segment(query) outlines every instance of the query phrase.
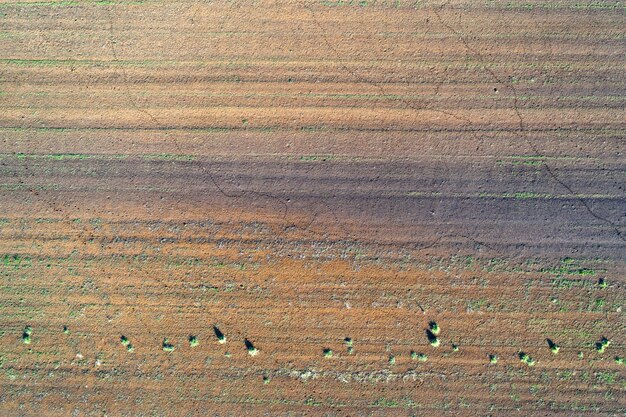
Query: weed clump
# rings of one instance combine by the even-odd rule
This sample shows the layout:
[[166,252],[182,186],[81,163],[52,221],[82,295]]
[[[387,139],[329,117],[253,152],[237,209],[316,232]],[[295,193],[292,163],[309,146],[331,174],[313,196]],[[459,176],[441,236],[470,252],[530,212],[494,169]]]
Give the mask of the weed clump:
[[324,348],[323,353],[324,357],[327,358],[332,358],[333,354],[333,351],[329,348]]
[[66,326],[63,326],[63,333],[65,334],[69,334],[70,332],[68,326],[64,325]]
[[432,334],[436,336],[437,335],[440,333],[440,328],[438,324],[434,321],[431,321],[429,324],[429,328]]
[[390,355],[388,359],[388,363],[391,365],[394,365],[396,363],[396,359],[394,355]]
[[172,352],[175,350],[175,346],[169,342],[170,341],[166,338],[165,338],[162,343],[162,349],[167,352]]
[[269,376],[265,375],[264,375],[262,379],[264,384],[266,385],[270,383],[271,380]]
[[598,286],[603,289],[606,288],[607,288],[608,284],[604,278],[599,278],[598,282]]
[[577,355],[579,359],[583,359],[584,357],[584,353],[581,351],[579,351]]
[[196,347],[198,344],[199,343],[197,337],[193,335],[191,335],[188,337],[189,345],[192,347]]
[[612,342],[605,337],[601,337],[603,338],[598,342],[596,344],[596,351],[599,353],[604,353],[605,350],[610,344]]
[[546,339],[546,341],[552,353],[556,355],[559,351],[560,350],[560,346],[558,345],[550,339]]
[[23,331],[22,338],[22,342],[25,344],[30,344],[32,340],[31,337],[32,332],[32,328],[30,326],[26,326]]
[[213,329],[215,334],[217,338],[219,343],[222,344],[226,343],[226,338],[225,336],[220,330],[217,326],[213,326]]
[[624,365],[626,363],[623,357],[617,356],[614,358],[616,363],[622,365]]
[[459,351],[459,346],[456,344],[452,343],[451,348],[452,346],[452,351],[455,352]]
[[249,355],[251,356],[255,356],[258,354],[259,350],[247,339],[245,339],[244,342],[246,348]]
[[494,354],[490,354],[489,357],[489,362],[492,364],[496,364],[498,361],[498,356]]
[[518,356],[519,356],[521,362],[525,363],[526,364],[531,367],[535,365],[535,360],[528,355],[529,354],[523,352],[519,352]]

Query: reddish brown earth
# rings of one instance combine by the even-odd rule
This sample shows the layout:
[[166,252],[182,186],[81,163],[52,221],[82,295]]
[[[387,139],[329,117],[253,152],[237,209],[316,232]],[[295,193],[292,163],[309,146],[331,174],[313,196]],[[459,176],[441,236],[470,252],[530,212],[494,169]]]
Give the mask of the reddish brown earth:
[[[316,415],[339,416],[483,415],[623,415],[626,411],[626,384],[624,367],[626,323],[623,309],[626,298],[626,79],[625,4],[621,1],[270,1],[2,1],[0,12],[0,416],[167,416]],[[430,346],[425,331],[434,319],[441,328],[439,348]],[[595,349],[602,336],[612,341],[603,354]],[[537,362],[532,368],[519,360],[524,351]],[[549,350],[548,337],[562,347],[556,356]],[[428,355],[426,363],[411,358],[410,351]],[[213,326],[223,331],[227,343],[219,344]],[[259,351],[248,356],[245,338]],[[120,340],[123,335],[134,348],[130,353]],[[348,353],[345,337],[353,339],[353,353]],[[166,337],[175,350],[163,350]]]

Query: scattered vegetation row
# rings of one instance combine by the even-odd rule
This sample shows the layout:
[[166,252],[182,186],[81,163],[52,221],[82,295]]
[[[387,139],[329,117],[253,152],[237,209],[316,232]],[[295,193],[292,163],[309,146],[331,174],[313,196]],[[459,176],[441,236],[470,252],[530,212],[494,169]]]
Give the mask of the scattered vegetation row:
[[[428,342],[434,348],[438,348],[441,344],[439,337],[441,329],[437,322],[431,321],[425,331]],[[608,338],[602,337],[599,341],[595,343],[595,350],[602,355],[612,342]],[[530,367],[536,365],[536,360],[530,356],[527,352],[519,350],[518,357],[520,361]],[[33,331],[30,325],[23,328],[21,339],[24,344],[31,344]],[[428,361],[428,355],[424,353],[411,350],[409,355],[411,360],[423,362]],[[121,334],[120,339],[121,344],[130,353],[135,352],[135,347],[127,336]],[[244,338],[244,345],[247,351],[250,356],[255,356],[260,352],[249,339]],[[346,337],[342,340],[347,352],[350,356],[354,354],[354,340],[350,337]],[[225,344],[227,339],[223,332],[217,326],[213,326],[213,331],[218,343]],[[176,348],[167,337],[163,339],[161,346],[162,350],[166,352],[173,352]],[[560,352],[560,346],[549,337],[546,342],[550,350],[555,356]],[[195,335],[189,335],[188,340],[189,346],[193,348],[199,346],[199,338]],[[323,357],[327,359],[332,358],[334,354],[331,348],[327,347],[323,349]],[[498,355],[492,353],[487,356],[490,364],[497,364],[499,359]],[[388,358],[388,363],[393,366],[396,362],[396,355],[390,354]],[[621,365],[625,363],[624,358],[620,356],[614,356],[615,362]],[[451,348],[452,352],[459,352],[459,344],[451,343]],[[65,335],[70,333],[68,326],[63,326],[62,330]],[[584,355],[582,351],[578,351],[578,357],[582,359]],[[264,376],[264,382],[268,384],[269,378]],[[225,356],[230,357],[230,353],[226,351]]]

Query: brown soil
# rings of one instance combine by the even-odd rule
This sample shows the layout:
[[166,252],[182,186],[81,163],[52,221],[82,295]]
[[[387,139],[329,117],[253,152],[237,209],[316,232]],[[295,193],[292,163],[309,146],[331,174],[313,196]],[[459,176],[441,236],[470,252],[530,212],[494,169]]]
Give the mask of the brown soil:
[[[620,415],[626,412],[625,368],[614,359],[626,356],[623,306],[626,294],[625,8],[622,2],[407,1],[50,1],[0,1],[0,416],[151,416],[330,415],[334,416],[467,415]],[[431,347],[425,332],[432,319],[440,325],[440,347]],[[602,355],[594,346],[604,336],[612,342]],[[533,368],[520,361],[520,351],[537,361]],[[411,350],[429,356],[426,362],[411,359]],[[549,350],[548,337],[561,347],[556,355]],[[225,343],[219,343],[213,325],[225,334]],[[164,338],[175,348],[164,351]],[[351,355],[344,338],[353,340]]]

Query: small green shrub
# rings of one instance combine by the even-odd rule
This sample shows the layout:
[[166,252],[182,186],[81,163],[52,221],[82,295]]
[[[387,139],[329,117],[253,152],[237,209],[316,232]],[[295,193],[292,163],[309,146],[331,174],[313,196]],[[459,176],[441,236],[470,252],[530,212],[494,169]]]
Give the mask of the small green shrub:
[[527,354],[523,352],[519,352],[519,357],[521,361],[531,367],[535,365],[536,361]]
[[213,329],[215,334],[217,338],[219,343],[222,344],[226,343],[226,338],[225,336],[220,330],[217,326],[213,326]]
[[489,357],[489,362],[492,364],[496,364],[498,361],[498,356],[494,354],[490,354]]
[[550,339],[546,339],[546,341],[552,353],[556,355],[557,354],[559,353],[560,347],[555,342]]
[[130,353],[134,352],[134,348],[135,349],[133,345],[129,343],[126,347],[128,352],[130,352]]
[[426,330],[426,332],[427,338],[431,346],[436,347],[440,346],[440,341],[436,335],[429,329],[430,330]]
[[615,358],[615,362],[618,364],[623,365],[626,363],[623,357],[616,356]]
[[347,353],[349,354],[353,354],[354,351],[353,346],[353,342],[352,338],[348,337],[344,338],[344,343],[347,347]]
[[391,365],[394,365],[396,363],[396,359],[394,355],[390,355],[388,359],[388,363]]
[[268,384],[269,384],[271,380],[269,376],[265,375],[264,375],[262,379],[263,379],[263,383],[267,385]]
[[192,347],[196,347],[198,344],[199,343],[197,337],[193,335],[191,335],[188,337],[189,345]]
[[170,341],[166,338],[165,338],[162,343],[162,349],[167,352],[172,352],[175,350],[175,346],[169,342]]
[[246,348],[249,355],[252,356],[256,356],[259,352],[259,351],[252,343],[252,342],[247,339],[245,339],[244,342]]
[[606,280],[603,278],[599,278],[598,282],[598,286],[603,289],[606,288],[607,288],[608,284]]
[[579,351],[577,355],[579,359],[583,359],[584,357],[584,353],[581,351]]
[[609,345],[612,342],[605,337],[601,337],[603,338],[598,342],[596,344],[596,349],[598,353],[604,353],[604,352]]
[[324,357],[327,358],[332,358],[333,354],[333,351],[329,348],[324,348],[323,353]]
[[418,360],[422,362],[426,362],[428,360],[428,356],[422,353],[418,353],[414,351],[411,351],[410,354],[411,359],[414,360]]
[[22,342],[25,344],[31,344],[32,339],[31,337],[32,333],[32,329],[30,326],[26,326],[24,329],[22,336]]
[[69,334],[70,332],[68,326],[63,326],[63,333],[65,334]]
[[128,346],[130,343],[129,339],[125,336],[123,334],[120,338],[121,344],[124,346]]
[[458,352],[459,350],[459,346],[456,344],[452,343],[451,348],[452,346],[452,351],[454,352]]
[[429,328],[433,335],[437,336],[440,332],[440,328],[438,324],[434,321],[431,321],[429,324]]

